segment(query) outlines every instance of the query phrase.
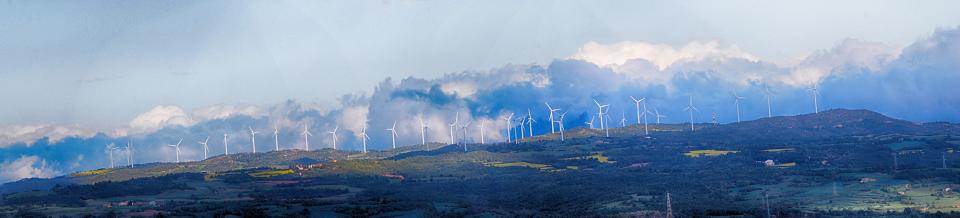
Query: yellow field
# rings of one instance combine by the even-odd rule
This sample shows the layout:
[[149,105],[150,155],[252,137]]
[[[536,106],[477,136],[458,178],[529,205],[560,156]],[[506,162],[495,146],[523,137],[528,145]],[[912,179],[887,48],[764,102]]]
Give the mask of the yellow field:
[[718,150],[695,150],[683,154],[689,157],[695,158],[703,156],[716,156],[725,155],[733,153],[738,153],[739,151]]
[[77,177],[86,176],[97,175],[101,175],[106,173],[111,172],[115,169],[112,168],[106,168],[102,169],[94,170],[89,171],[79,172],[71,174],[71,176]]
[[795,148],[779,148],[775,149],[767,149],[763,151],[767,152],[771,152],[775,153],[784,152],[790,152],[795,151]]
[[797,165],[795,162],[794,162],[789,162],[787,163],[776,164],[772,166],[774,167],[782,168],[793,167]]
[[277,170],[274,170],[261,172],[251,173],[248,175],[255,177],[269,177],[285,175],[294,173],[295,172],[291,169],[281,169]]
[[584,156],[568,158],[562,159],[565,160],[596,160],[601,163],[616,163],[616,161],[611,161],[610,162],[609,157],[603,155],[603,153],[599,152],[593,154],[589,156]]
[[537,169],[541,171],[552,172],[559,172],[565,169],[557,169],[552,166],[544,164],[531,163],[527,162],[511,162],[507,163],[493,162],[488,163],[484,163],[485,166],[496,167],[525,167],[530,168]]

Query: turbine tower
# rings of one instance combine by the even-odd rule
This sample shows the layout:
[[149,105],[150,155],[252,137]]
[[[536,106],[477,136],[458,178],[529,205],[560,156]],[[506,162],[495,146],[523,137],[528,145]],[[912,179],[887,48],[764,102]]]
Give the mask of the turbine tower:
[[689,98],[689,102],[688,106],[683,110],[688,111],[689,111],[690,119],[690,123],[691,131],[695,130],[694,129],[694,127],[693,112],[696,111],[700,112],[699,111],[696,107],[693,106],[692,98],[692,94]]
[[819,90],[818,83],[813,83],[811,87],[811,88],[808,89],[811,91],[813,98],[814,106],[815,110],[815,114],[818,114],[819,110],[817,98],[819,94],[820,96]]
[[248,127],[251,134],[252,149],[253,153],[256,153],[255,134],[259,133],[258,132],[253,130],[252,127]]
[[646,98],[642,98],[638,99],[632,96],[629,97],[635,102],[637,120],[637,124],[639,125],[641,121],[641,112],[640,103],[644,101],[645,99]]
[[671,196],[669,192],[666,195],[667,212],[666,217],[667,218],[674,218],[672,208]]
[[425,138],[425,129],[429,128],[428,127],[423,121],[422,116],[422,114],[420,118],[419,116],[418,119],[420,124],[421,142],[424,145],[426,145]]
[[226,133],[224,133],[224,137],[223,142],[225,143],[223,143],[225,151],[224,156],[229,155],[228,149],[228,145],[227,140],[228,134]]
[[666,118],[666,116],[659,113],[658,109],[655,108],[656,120],[656,121],[658,125],[661,124],[661,118]]
[[[602,105],[595,99],[593,99],[593,100],[598,108],[598,113],[601,129],[606,129],[605,126],[606,126],[604,120],[603,115],[605,114],[603,110],[603,108],[610,106],[608,105],[610,104]],[[609,137],[609,131],[606,131],[606,136]]]
[[304,123],[304,130],[302,133],[303,137],[304,135],[304,140],[305,144],[304,145],[304,149],[305,151],[309,151],[309,136],[313,136],[312,135],[308,130],[308,127],[305,121]]
[[132,162],[133,164],[132,158],[133,152],[132,154],[133,149],[133,145],[131,141],[128,141],[127,146],[124,148],[126,149],[128,166],[132,167]]
[[208,146],[209,136],[203,141],[198,141],[198,143],[202,145],[204,153],[204,160],[208,159]]
[[741,108],[741,101],[745,98],[740,96],[735,93],[733,93],[734,100],[735,102],[737,117],[737,123],[740,123],[741,121],[741,111],[740,106]]
[[398,136],[396,132],[396,121],[395,121],[392,126],[391,128],[387,129],[386,130],[391,132],[392,146],[393,149],[396,149],[396,137]]
[[528,128],[527,128],[529,135],[532,141],[533,135],[533,128],[532,123],[536,122],[535,121],[532,116],[530,109],[528,109],[528,113],[527,120]]
[[179,163],[180,163],[180,157],[179,159],[180,153],[180,144],[181,144],[183,139],[181,137],[180,139],[176,145],[170,144],[167,145],[175,148],[176,162]]
[[112,143],[106,145],[106,149],[109,154],[110,168],[115,168],[114,162],[113,155],[115,149],[115,145]]
[[594,129],[594,121],[596,117],[595,116],[591,116],[591,120],[589,122],[585,122],[585,124],[589,125],[590,130],[591,129]]
[[768,118],[771,118],[772,116],[771,97],[773,96],[773,92],[769,89],[769,86],[765,85],[763,90],[765,97],[766,95],[768,110]]
[[555,127],[554,125],[555,121],[554,116],[554,112],[560,110],[560,108],[553,108],[546,102],[544,102],[546,105],[549,111],[549,118],[551,125],[551,133],[555,133]]
[[367,128],[365,123],[363,127],[361,130],[361,136],[363,147],[362,153],[367,153],[367,140],[370,140],[370,137],[367,135],[366,130]]
[[275,129],[274,133],[275,137],[275,151],[279,151],[279,130],[276,126]]
[[337,136],[336,134],[339,128],[338,124],[333,131],[331,131],[327,132],[330,133],[332,135],[333,149],[336,150],[337,148]]
[[643,118],[644,128],[645,135],[649,135],[648,122],[648,120],[647,115],[651,113],[650,112],[647,107],[645,103],[646,102],[642,102],[642,114]]
[[485,135],[484,131],[485,121],[484,119],[481,119],[480,128],[480,142],[481,144],[485,144]]
[[620,124],[621,124],[621,128],[625,127],[626,120],[625,117],[625,113],[622,109]]
[[459,112],[457,112],[455,118],[455,119],[453,122],[449,123],[450,141],[449,145],[450,144],[456,144],[455,140],[454,131],[454,130],[459,122]]
[[563,122],[565,115],[568,112],[565,112],[560,115],[558,123],[560,132],[561,140],[562,141],[564,141],[564,126]]
[[525,125],[524,127],[525,122],[525,118],[521,115],[522,116],[518,117],[519,129],[520,127],[518,134],[520,138],[520,142],[526,141],[525,140]]
[[463,134],[461,140],[463,143],[464,150],[466,153],[467,149],[467,130],[470,124],[472,124],[472,121],[469,121],[464,124],[460,126],[463,132]]
[[510,143],[511,143],[511,129],[513,128],[511,124],[512,118],[514,114],[515,113],[511,113],[511,114],[502,118],[503,119],[507,122],[507,127],[506,132],[507,142]]

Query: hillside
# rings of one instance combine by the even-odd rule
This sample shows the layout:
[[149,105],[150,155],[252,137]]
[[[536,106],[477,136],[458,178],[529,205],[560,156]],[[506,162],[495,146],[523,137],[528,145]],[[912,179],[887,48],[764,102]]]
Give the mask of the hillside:
[[[571,128],[563,142],[555,135],[538,136],[517,144],[468,144],[466,150],[460,145],[406,146],[397,150],[375,151],[365,154],[327,149],[314,151],[287,150],[275,152],[222,155],[198,162],[142,164],[127,168],[93,170],[52,179],[33,179],[2,185],[6,192],[0,200],[0,216],[28,211],[55,216],[95,215],[109,212],[128,215],[149,212],[176,216],[198,214],[209,216],[226,215],[285,214],[289,216],[502,216],[555,215],[663,216],[666,192],[672,193],[674,213],[684,216],[759,216],[762,192],[770,193],[773,209],[781,218],[828,211],[851,210],[851,215],[911,210],[960,212],[960,195],[942,191],[947,187],[960,187],[960,156],[953,152],[960,144],[960,135],[955,124],[922,125],[894,119],[867,110],[832,110],[814,114],[771,118],[724,125],[697,124],[695,132],[684,124],[651,125],[651,136],[645,137],[639,126],[611,129],[611,137],[602,137],[602,130]],[[831,189],[836,183],[840,187],[835,194]],[[898,154],[896,167],[891,154]]]

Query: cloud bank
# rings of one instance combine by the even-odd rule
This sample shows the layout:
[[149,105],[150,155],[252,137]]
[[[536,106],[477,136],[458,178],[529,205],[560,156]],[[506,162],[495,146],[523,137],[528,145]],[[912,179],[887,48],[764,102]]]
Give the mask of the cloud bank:
[[[509,65],[484,71],[471,71],[447,74],[437,79],[405,78],[388,78],[379,83],[373,92],[342,96],[338,105],[320,105],[290,100],[272,105],[216,105],[200,108],[186,109],[175,106],[158,106],[134,118],[127,126],[106,134],[62,130],[46,126],[17,127],[5,132],[0,142],[15,142],[1,148],[0,160],[17,173],[5,176],[6,181],[108,166],[106,144],[134,144],[133,157],[135,163],[173,161],[172,149],[166,146],[184,137],[181,160],[197,160],[202,158],[202,149],[197,142],[209,137],[213,155],[222,154],[224,144],[228,145],[231,153],[252,151],[248,127],[257,130],[257,151],[274,149],[274,127],[281,149],[304,148],[305,142],[302,133],[305,126],[314,134],[309,140],[311,149],[331,148],[334,135],[327,133],[338,126],[338,149],[357,150],[361,149],[359,132],[365,125],[372,140],[367,145],[372,149],[390,148],[390,134],[385,129],[397,122],[398,145],[405,146],[420,144],[420,120],[426,124],[426,139],[431,142],[450,142],[450,125],[458,114],[461,124],[471,123],[465,136],[458,127],[455,136],[470,141],[479,141],[481,123],[487,142],[504,140],[506,123],[502,118],[509,114],[534,117],[534,134],[550,133],[545,101],[567,113],[566,128],[582,127],[597,111],[592,99],[611,105],[609,119],[616,123],[620,120],[634,121],[632,96],[648,98],[647,106],[666,115],[665,122],[675,123],[688,122],[682,110],[691,96],[702,112],[695,115],[695,122],[711,122],[710,114],[717,113],[722,123],[736,120],[733,93],[746,97],[743,107],[744,120],[765,117],[767,109],[762,89],[767,86],[775,93],[772,99],[773,115],[793,115],[813,112],[812,93],[806,88],[818,83],[822,94],[819,98],[821,110],[832,108],[865,108],[899,118],[917,121],[960,121],[960,98],[952,92],[960,77],[960,29],[944,29],[905,47],[893,46],[851,39],[843,40],[832,48],[815,52],[796,64],[786,66],[763,60],[732,45],[724,45],[716,41],[694,42],[678,48],[646,42],[588,43],[567,59],[558,59],[547,64]],[[126,153],[114,153],[124,161]]]

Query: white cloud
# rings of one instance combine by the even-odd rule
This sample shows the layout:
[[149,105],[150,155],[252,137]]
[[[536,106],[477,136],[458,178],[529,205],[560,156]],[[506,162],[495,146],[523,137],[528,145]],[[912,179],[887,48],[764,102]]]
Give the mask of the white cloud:
[[60,173],[47,165],[46,161],[41,159],[37,156],[21,156],[21,157],[11,162],[3,162],[0,166],[0,182],[14,181],[26,178],[49,178],[59,174]]
[[221,119],[236,115],[244,115],[254,117],[264,116],[265,114],[259,107],[252,105],[236,105],[219,104],[198,108],[192,111],[192,119],[197,122],[201,121],[217,119]]
[[639,59],[645,60],[655,65],[660,70],[666,69],[672,65],[682,62],[693,62],[708,59],[717,59],[721,60],[734,58],[755,61],[760,60],[756,56],[742,51],[738,47],[734,46],[722,47],[718,41],[713,40],[704,42],[698,41],[692,41],[683,47],[678,49],[666,44],[656,44],[644,42],[624,41],[611,44],[602,44],[591,41],[582,46],[572,58],[591,62],[600,66],[618,66],[627,62],[628,60]]
[[364,125],[368,120],[369,108],[366,106],[352,106],[343,109],[342,119],[341,117],[340,124],[341,130],[350,130],[357,134],[359,134]]
[[0,148],[17,143],[23,143],[30,145],[38,139],[45,137],[48,137],[48,143],[54,143],[68,137],[91,137],[95,135],[97,131],[82,128],[76,125],[71,126],[47,124],[37,124],[33,125],[19,125],[0,127]]
[[842,76],[843,73],[850,73],[861,72],[855,68],[863,68],[869,70],[869,72],[881,72],[881,68],[887,65],[898,58],[901,54],[902,48],[898,46],[892,46],[880,43],[862,41],[854,39],[846,39],[830,50],[822,50],[814,53],[808,56],[801,62],[792,68],[790,73],[778,79],[785,84],[796,87],[805,86],[823,81],[825,77],[833,75]]
[[193,121],[189,115],[181,108],[177,106],[167,105],[160,105],[144,113],[139,115],[129,123],[130,127],[140,131],[150,131],[169,126],[188,126],[193,124]]

